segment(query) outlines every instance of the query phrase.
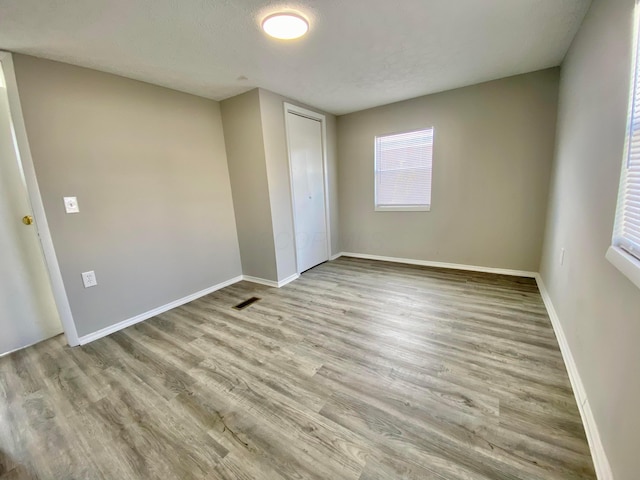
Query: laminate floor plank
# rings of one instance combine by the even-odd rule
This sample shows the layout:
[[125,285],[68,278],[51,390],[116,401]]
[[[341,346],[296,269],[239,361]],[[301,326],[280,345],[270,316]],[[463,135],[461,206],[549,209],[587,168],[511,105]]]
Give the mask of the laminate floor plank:
[[[372,261],[345,257],[317,266],[280,290],[242,281],[82,347],[69,348],[60,336],[0,358],[0,480],[54,479],[335,480],[592,480],[596,478],[582,423],[558,345],[534,279]],[[231,308],[254,295],[261,300],[240,311]]]

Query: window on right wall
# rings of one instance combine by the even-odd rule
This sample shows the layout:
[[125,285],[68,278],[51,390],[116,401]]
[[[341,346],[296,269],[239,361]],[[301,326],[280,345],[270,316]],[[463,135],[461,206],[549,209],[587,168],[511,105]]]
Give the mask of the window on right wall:
[[607,252],[607,259],[613,264],[633,282],[640,288],[640,57],[640,47],[638,43],[638,17],[636,13],[636,22],[630,100],[623,161],[612,245]]
[[375,136],[375,211],[429,211],[431,206],[431,191],[434,127],[394,134]]

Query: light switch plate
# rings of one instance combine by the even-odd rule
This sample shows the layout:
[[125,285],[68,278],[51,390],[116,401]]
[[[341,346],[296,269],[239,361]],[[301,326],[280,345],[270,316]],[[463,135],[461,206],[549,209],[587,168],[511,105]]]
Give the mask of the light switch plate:
[[79,206],[78,204],[77,197],[64,197],[63,196],[66,213],[79,213]]
[[92,287],[97,285],[97,281],[96,276],[94,271],[87,271],[89,272],[84,272],[81,274],[82,276],[84,287],[87,288]]

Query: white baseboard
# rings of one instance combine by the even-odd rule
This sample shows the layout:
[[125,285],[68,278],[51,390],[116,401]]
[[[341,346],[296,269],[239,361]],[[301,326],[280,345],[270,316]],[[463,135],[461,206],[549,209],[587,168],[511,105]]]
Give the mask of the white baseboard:
[[335,260],[343,255],[343,254],[344,253],[340,252],[334,255],[330,256],[329,260],[331,261]]
[[277,288],[280,288],[297,279],[300,277],[300,274],[296,273],[292,275],[284,279],[285,280],[278,281],[277,286]]
[[432,261],[393,257],[347,252],[342,252],[337,256],[341,256],[390,262],[424,266],[470,271],[481,272],[532,278],[537,277],[535,272],[516,270],[488,267],[449,263]]
[[613,474],[601,440],[595,419],[588,400],[584,386],[558,316],[545,285],[540,275],[536,274],[536,280],[544,303],[549,315],[564,361],[577,403],[585,430],[598,480],[613,480]]
[[239,276],[200,291],[138,315],[79,338],[80,345],[84,345],[138,323],[177,307],[197,299],[203,296],[243,280],[243,276]]
[[64,333],[65,332],[61,331],[51,336],[28,344],[15,349],[10,350],[6,352],[0,354],[0,358],[4,357],[16,352],[30,347],[36,345],[41,342],[42,342],[59,335],[64,334]]
[[263,285],[275,288],[280,288],[293,281],[300,277],[300,275],[296,273],[278,282],[271,280],[245,275],[244,274],[242,280]]
[[275,288],[278,288],[278,282],[271,280],[264,279],[262,278],[245,275],[242,275],[242,280],[250,282]]

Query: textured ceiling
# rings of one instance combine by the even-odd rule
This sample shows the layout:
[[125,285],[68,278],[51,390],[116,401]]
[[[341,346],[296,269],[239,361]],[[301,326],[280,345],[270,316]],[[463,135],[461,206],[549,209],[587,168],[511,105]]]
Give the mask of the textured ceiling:
[[[219,100],[259,86],[337,114],[345,113],[431,93],[558,65],[563,58],[589,6],[590,0],[301,0],[286,3],[261,0],[0,0],[0,48],[101,70]],[[310,33],[301,40],[287,42],[270,39],[260,31],[260,20],[279,8],[300,11],[310,20]]]

